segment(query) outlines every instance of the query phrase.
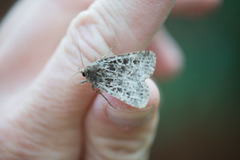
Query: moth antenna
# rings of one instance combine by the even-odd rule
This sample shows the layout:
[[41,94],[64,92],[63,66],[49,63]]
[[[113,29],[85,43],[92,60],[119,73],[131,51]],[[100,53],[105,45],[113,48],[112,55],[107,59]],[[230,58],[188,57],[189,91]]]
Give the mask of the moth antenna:
[[[76,31],[75,30],[73,35],[75,40],[75,45],[76,43],[77,47],[81,61],[81,62],[83,66],[84,69],[85,64],[84,66],[83,57],[82,59],[80,44]],[[72,76],[72,80],[77,74],[82,73],[83,73],[83,70],[79,68],[78,67],[78,71],[74,74]]]
[[77,71],[73,76],[72,74],[72,78],[74,78],[77,74],[82,73],[82,70]]
[[[84,67],[85,67],[81,53],[80,54],[81,51],[79,39],[76,33],[74,34],[75,36],[75,38],[77,42],[77,44],[76,44],[78,49],[81,62],[83,66]],[[79,73],[79,72],[78,71],[78,73]]]

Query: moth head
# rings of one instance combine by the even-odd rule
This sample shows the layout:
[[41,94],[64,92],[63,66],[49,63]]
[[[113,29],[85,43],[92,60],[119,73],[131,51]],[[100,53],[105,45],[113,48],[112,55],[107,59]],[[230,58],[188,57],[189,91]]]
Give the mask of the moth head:
[[83,77],[86,77],[86,70],[85,72],[84,68],[80,69],[78,69],[77,73],[74,74],[74,76],[80,73],[81,73]]
[[86,73],[83,71],[81,72],[83,77],[86,77]]
[[78,71],[83,75],[81,76],[86,77],[88,74],[88,68],[83,68]]

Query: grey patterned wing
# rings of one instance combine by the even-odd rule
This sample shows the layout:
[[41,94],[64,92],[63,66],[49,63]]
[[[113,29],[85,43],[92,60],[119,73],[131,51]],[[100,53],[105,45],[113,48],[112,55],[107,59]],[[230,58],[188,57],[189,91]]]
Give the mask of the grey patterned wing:
[[106,92],[130,105],[138,108],[142,108],[146,106],[148,101],[149,95],[149,89],[146,83],[145,84],[145,79],[150,77],[153,73],[155,68],[156,62],[156,57],[154,52],[148,51],[140,51],[138,52],[134,52],[116,56],[101,59],[90,65],[89,67],[92,73],[88,78],[88,79],[93,85],[101,90]]
[[146,83],[144,82],[139,82],[128,80],[123,80],[116,77],[114,78],[112,78],[111,82],[99,83],[98,82],[95,86],[101,90],[106,92],[111,95],[117,98],[134,107],[139,108],[143,108],[147,105],[149,96],[149,89]]
[[139,51],[137,52],[132,52],[122,55],[115,56],[106,58],[105,59],[101,59],[96,63],[102,64],[101,68],[104,68],[110,77],[115,77],[113,76],[122,77],[125,79],[127,79],[135,81],[135,80],[140,81],[144,81],[145,79],[150,77],[153,73],[155,68],[156,62],[156,54],[150,51]]

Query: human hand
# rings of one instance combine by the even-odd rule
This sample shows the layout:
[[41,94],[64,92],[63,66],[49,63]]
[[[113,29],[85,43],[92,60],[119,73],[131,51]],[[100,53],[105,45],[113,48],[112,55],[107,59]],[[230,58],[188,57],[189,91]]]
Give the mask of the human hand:
[[[86,65],[108,52],[110,47],[114,46],[113,51],[119,53],[145,49],[150,44],[149,49],[154,50],[159,58],[155,75],[160,78],[175,74],[182,67],[181,52],[174,42],[164,30],[157,31],[165,19],[172,7],[174,2],[170,0],[143,0],[121,1],[113,0],[91,1],[64,0],[60,1],[19,1],[7,17],[3,21],[0,32],[0,73],[1,77],[0,88],[1,99],[0,118],[0,159],[108,159],[147,159],[150,147],[153,141],[158,119],[157,109],[159,101],[159,94],[156,86],[151,80],[147,80],[150,90],[150,96],[149,103],[145,110],[126,111],[120,107],[126,104],[106,95],[110,102],[116,105],[121,109],[115,110],[111,109],[103,98],[90,89],[90,85],[75,85],[70,78],[76,71],[76,67],[82,67],[78,52],[80,43],[81,54]],[[67,34],[62,38],[71,20],[71,23]],[[73,17],[80,11],[83,11],[72,21]],[[75,40],[75,36],[80,40],[78,44]],[[60,40],[62,41],[54,52]],[[91,3],[90,9],[86,10]]]

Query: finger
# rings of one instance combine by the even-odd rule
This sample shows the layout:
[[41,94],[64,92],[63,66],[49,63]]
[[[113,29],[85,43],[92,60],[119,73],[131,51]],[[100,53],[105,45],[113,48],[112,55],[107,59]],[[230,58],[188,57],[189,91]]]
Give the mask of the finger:
[[68,25],[73,17],[82,10],[86,9],[91,4],[92,0],[86,0],[82,1],[76,0],[65,0],[57,1],[18,1],[8,14],[4,19],[1,25],[0,34],[0,66],[1,84],[9,84],[4,86],[0,85],[0,92],[5,96],[21,90],[31,83],[31,82],[46,63],[49,58],[56,48],[61,39],[65,33]]
[[[59,154],[62,159],[68,159],[67,155],[76,156],[77,151],[82,152],[83,137],[82,133],[85,126],[83,124],[86,114],[94,99],[95,93],[89,89],[90,85],[81,85],[77,86],[73,84],[70,78],[76,71],[76,67],[79,63],[78,47],[74,37],[77,30],[78,42],[82,51],[83,61],[85,65],[108,52],[110,47],[115,45],[111,43],[118,42],[114,49],[120,53],[135,50],[144,49],[150,42],[152,36],[163,22],[173,6],[174,1],[158,0],[152,0],[150,4],[148,0],[141,1],[137,0],[128,1],[108,0],[97,1],[86,11],[79,14],[72,22],[68,32],[64,37],[56,51],[41,73],[24,94],[18,96],[19,101],[14,103],[16,106],[20,106],[14,115],[14,119],[24,126],[23,133],[39,133],[41,137],[50,137],[50,140],[42,144],[38,141],[37,145],[44,149],[44,151],[49,150],[54,152],[45,152],[46,154],[57,153],[57,151],[64,151]],[[148,148],[149,144],[143,144],[147,146],[144,149]],[[68,146],[72,152],[67,151]],[[150,127],[152,123],[145,126]],[[16,128],[21,128],[18,124]],[[57,145],[57,147],[51,148]],[[143,152],[146,153],[145,149]]]
[[[83,52],[83,54],[88,53],[94,52],[95,55],[103,55],[109,51],[109,47],[114,47],[112,52],[118,54],[125,53],[131,51],[143,49],[149,44],[153,34],[155,33],[157,28],[161,26],[173,6],[174,1],[163,1],[155,0],[148,4],[143,7],[142,4],[146,2],[137,3],[134,1],[129,2],[123,1],[110,1],[105,0],[101,1],[98,1],[88,9],[90,11],[80,15],[75,19],[76,23],[74,27],[80,31],[79,36],[80,41],[81,39],[87,40],[87,46],[94,46],[95,51],[89,49]],[[127,7],[131,4],[133,6],[130,8],[132,9],[120,12],[115,12],[124,8],[126,4]],[[92,28],[85,28],[95,23],[97,26],[92,26]],[[94,57],[89,57],[92,62],[94,59]],[[85,45],[84,42],[80,42],[81,45]],[[100,45],[98,41],[103,42]],[[109,11],[113,12],[110,14],[108,14]],[[87,19],[93,19],[90,21]],[[94,34],[88,32],[94,32]]]
[[[86,118],[86,134],[86,159],[101,159],[106,159],[104,160],[113,159],[117,160],[120,159],[148,159],[148,152],[154,138],[156,130],[158,120],[158,116],[157,107],[159,103],[159,95],[158,90],[155,84],[150,80],[148,80],[147,83],[150,89],[150,99],[146,109],[141,110],[113,109],[99,94],[97,97]],[[113,98],[108,97],[110,102],[118,106],[125,106],[127,105],[120,101]],[[121,156],[119,156],[119,152],[122,152]]]
[[156,79],[161,80],[174,76],[180,72],[182,70],[184,61],[183,54],[180,48],[177,43],[165,29],[160,29],[155,35],[150,45],[149,46],[149,50],[150,50],[154,51],[157,55],[157,61],[154,76]]
[[[124,52],[131,50],[141,49],[149,43],[153,34],[164,21],[170,10],[173,5],[173,1],[154,1],[150,3],[143,1],[140,3],[125,1],[106,1],[96,1],[87,11],[80,14],[74,19],[67,34],[62,41],[56,52],[45,68],[42,73],[28,91],[31,93],[31,101],[40,105],[34,109],[39,110],[46,109],[51,116],[56,110],[68,116],[72,114],[80,115],[84,114],[88,107],[91,103],[95,95],[93,91],[89,89],[90,85],[80,85],[77,87],[69,80],[75,71],[76,67],[79,63],[78,45],[80,45],[85,66],[89,61],[93,61],[100,55],[104,55],[109,50],[109,46],[115,41],[119,42],[115,49]],[[62,110],[74,110],[74,113],[70,112],[62,112]],[[135,18],[144,15],[144,23],[141,19]],[[79,39],[78,44],[76,44],[75,33]],[[44,103],[44,106],[41,105],[41,101],[47,101],[49,103]],[[110,18],[108,13],[117,15]],[[109,6],[117,6],[121,8],[113,8]],[[126,43],[125,39],[129,39],[129,43]],[[126,7],[133,8],[129,11]],[[121,34],[124,30],[126,34]],[[74,116],[70,116],[72,121]],[[118,20],[114,18],[118,16]],[[121,23],[116,23],[120,20]],[[47,94],[51,97],[46,97]],[[108,18],[108,21],[104,21]]]
[[[86,9],[91,4],[92,0],[87,0],[83,1],[73,0],[68,1],[66,0],[60,1],[51,1],[51,4],[47,1],[34,1],[36,2],[28,1],[21,1],[17,2],[4,19],[1,26],[0,39],[1,44],[5,44],[5,41],[9,41],[11,42],[7,47],[12,44],[16,44],[14,49],[21,49],[17,52],[14,50],[13,52],[7,51],[13,54],[27,54],[32,53],[32,50],[41,51],[45,51],[44,54],[47,50],[48,52],[47,47],[52,49],[47,53],[52,54],[62,37],[65,33],[68,26],[71,20],[75,15],[81,11]],[[25,48],[27,44],[29,48]],[[12,47],[6,49],[10,49],[14,47]]]
[[[175,1],[154,1],[154,2],[145,4],[145,2],[137,3],[133,0],[130,4],[129,1],[107,1],[96,1],[87,11],[80,14],[75,18],[69,29],[68,34],[65,39],[73,39],[77,36],[78,41],[77,42],[81,49],[81,54],[83,58],[83,64],[88,65],[89,62],[95,61],[96,57],[101,57],[106,54],[111,46],[115,46],[114,49],[117,53],[123,53],[134,50],[140,50],[146,47],[150,42],[152,36],[163,22],[171,9]],[[70,60],[75,66],[78,62],[74,59],[79,59],[78,56],[73,48],[67,48],[68,54],[62,53],[67,58],[71,58]],[[85,101],[91,101],[93,97],[89,96],[89,99],[85,99]],[[113,8],[109,6],[117,6],[120,8]],[[128,10],[124,7],[129,7],[133,9]],[[89,88],[89,86],[84,86],[83,89]],[[64,62],[58,64],[60,65],[64,64]],[[142,19],[136,18],[141,16]],[[113,43],[118,42],[117,45]],[[125,34],[122,34],[123,30]],[[141,12],[144,10],[146,12]],[[69,44],[65,46],[70,46]],[[111,13],[111,16],[108,14]],[[62,48],[59,50],[62,51]]]
[[197,17],[202,16],[207,14],[214,9],[215,9],[220,5],[222,1],[220,0],[178,0],[175,5],[171,14],[171,15],[176,16],[193,17]]
[[[1,105],[1,118],[6,120],[1,121],[0,128],[0,153],[1,157],[7,156],[1,159],[11,159],[14,157],[26,159],[34,159],[37,157],[41,159],[75,159],[79,156],[81,149],[81,121],[79,120],[82,115],[78,104],[80,98],[84,99],[84,95],[78,95],[79,89],[75,84],[68,87],[63,82],[63,86],[69,89],[64,92],[64,96],[59,96],[62,94],[52,91],[50,86],[57,81],[50,81],[47,89],[42,85],[34,84],[30,90],[28,86],[31,81],[38,73],[46,62],[46,61],[53,52],[56,46],[66,31],[66,27],[68,26],[71,19],[76,14],[82,9],[84,9],[89,5],[90,1],[72,1],[66,0],[64,1],[36,1],[32,2],[28,1],[21,1],[16,5],[5,19],[1,26],[0,37],[1,45],[0,50],[1,54],[0,63],[1,86],[0,84],[1,100],[5,101],[4,109]],[[71,83],[71,75],[66,75],[67,79],[60,78],[59,81],[63,80]],[[73,85],[78,92],[67,94]],[[60,106],[59,98],[65,103]],[[49,74],[56,74],[52,69]],[[55,77],[61,77],[58,72]],[[19,92],[16,92],[15,83]],[[60,72],[64,73],[60,67],[59,69]],[[69,119],[69,121],[64,120]]]

